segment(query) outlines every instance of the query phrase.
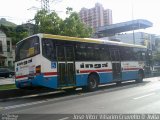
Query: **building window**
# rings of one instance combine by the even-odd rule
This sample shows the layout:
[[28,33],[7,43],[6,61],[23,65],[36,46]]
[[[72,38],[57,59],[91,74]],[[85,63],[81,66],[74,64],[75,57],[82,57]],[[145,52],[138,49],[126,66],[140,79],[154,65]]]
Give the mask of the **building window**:
[[8,66],[12,66],[12,61],[8,61]]
[[7,41],[7,52],[8,52],[12,51],[10,49],[10,41]]
[[1,40],[0,43],[0,54],[3,54],[2,42]]

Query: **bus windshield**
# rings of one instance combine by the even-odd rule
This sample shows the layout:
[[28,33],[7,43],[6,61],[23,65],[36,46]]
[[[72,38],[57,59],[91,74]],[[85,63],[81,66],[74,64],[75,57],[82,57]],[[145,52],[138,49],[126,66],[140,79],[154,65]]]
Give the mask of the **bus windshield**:
[[39,38],[36,36],[30,38],[23,40],[25,41],[21,41],[21,42],[17,44],[16,49],[16,61],[18,61],[22,60],[26,58],[32,57],[40,53],[40,51]]

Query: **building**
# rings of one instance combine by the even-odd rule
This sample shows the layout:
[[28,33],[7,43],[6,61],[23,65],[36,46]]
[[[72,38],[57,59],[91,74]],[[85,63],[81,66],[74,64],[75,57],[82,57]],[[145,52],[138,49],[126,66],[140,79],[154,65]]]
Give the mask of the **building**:
[[155,41],[155,51],[159,53],[160,53],[160,36],[156,36]]
[[96,29],[95,37],[96,35],[98,38],[102,37],[106,37],[113,36],[120,33],[136,30],[143,29],[145,29],[153,26],[153,23],[147,20],[143,19],[135,19],[137,20],[133,20],[119,23],[108,25],[102,26]]
[[[95,34],[95,37],[98,37],[100,39],[107,39],[109,40],[122,42],[127,43],[133,44],[144,45],[148,47],[149,49],[154,50],[155,48],[155,39],[156,35],[143,32],[136,32],[136,30],[148,28],[153,26],[153,23],[147,20],[143,19],[135,19],[137,20],[128,21],[114,24],[105,26],[102,26],[98,28]],[[133,27],[134,25],[134,29]]]
[[112,10],[108,9],[107,9],[105,10],[104,11],[104,25],[108,25],[112,24]]
[[143,45],[147,46],[148,49],[154,50],[155,48],[155,40],[156,36],[153,34],[151,34],[143,32],[134,32],[129,33],[120,33],[115,35],[115,36],[110,37],[108,38],[112,40],[116,40],[118,41],[132,44]]
[[97,27],[108,25],[112,24],[112,10],[108,9],[105,10],[101,4],[100,3],[96,3],[94,8],[89,9],[85,8],[82,8],[79,13],[80,18],[82,22],[91,27],[92,27],[95,31]]
[[6,66],[13,67],[14,65],[14,61],[15,59],[14,54],[14,50],[12,48],[12,43],[11,38],[8,38],[4,32],[0,30],[0,68],[2,66]]

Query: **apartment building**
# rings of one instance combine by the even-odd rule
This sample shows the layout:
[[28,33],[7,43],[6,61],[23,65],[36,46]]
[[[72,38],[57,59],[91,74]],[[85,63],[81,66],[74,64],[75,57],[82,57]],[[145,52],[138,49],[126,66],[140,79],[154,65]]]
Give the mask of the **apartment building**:
[[102,5],[103,4],[97,3],[96,3],[94,8],[89,9],[85,8],[82,8],[79,13],[80,18],[82,22],[91,27],[95,30],[98,27],[112,24],[112,10],[108,9],[104,9]]

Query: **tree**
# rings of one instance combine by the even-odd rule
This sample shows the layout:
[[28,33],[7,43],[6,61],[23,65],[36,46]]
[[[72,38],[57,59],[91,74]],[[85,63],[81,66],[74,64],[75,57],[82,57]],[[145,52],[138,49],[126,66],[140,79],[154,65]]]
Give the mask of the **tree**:
[[16,27],[15,30],[15,40],[14,38],[12,43],[15,44],[19,41],[23,39],[28,36],[28,30],[26,29],[21,25],[20,25]]
[[19,41],[28,36],[27,30],[22,26],[21,25],[19,26],[13,27],[1,25],[0,28],[6,35],[6,36],[11,38],[12,40],[12,44],[14,45]]
[[153,58],[153,62],[159,62],[160,60],[160,52],[156,52],[158,53],[154,53]]
[[66,9],[66,14],[70,14],[69,15],[72,13],[73,9],[74,8],[68,7]]
[[80,20],[78,13],[74,12],[72,12],[72,8],[68,7],[65,9],[67,9],[66,14],[67,14],[70,16],[63,21],[60,17],[59,17],[55,11],[48,13],[47,11],[43,10],[38,11],[34,18],[37,31],[35,32],[38,33],[47,33],[59,35],[73,36],[78,37],[90,37],[92,33],[92,29],[83,24]]
[[62,33],[61,32],[60,28],[60,24],[62,24],[62,19],[58,16],[56,12],[54,10],[52,13],[48,13],[48,12],[44,10],[39,10],[41,11],[38,11],[34,18],[36,26],[37,26],[37,33],[41,32],[42,33],[58,34]]
[[71,13],[69,17],[64,20],[63,35],[65,35],[77,37],[90,37],[92,34],[92,29],[89,27],[83,24],[80,19],[78,13],[74,12],[69,12]]
[[8,26],[2,25],[1,24],[0,29],[7,35],[5,36],[10,37],[14,36],[14,34],[15,30],[14,32],[15,27]]

